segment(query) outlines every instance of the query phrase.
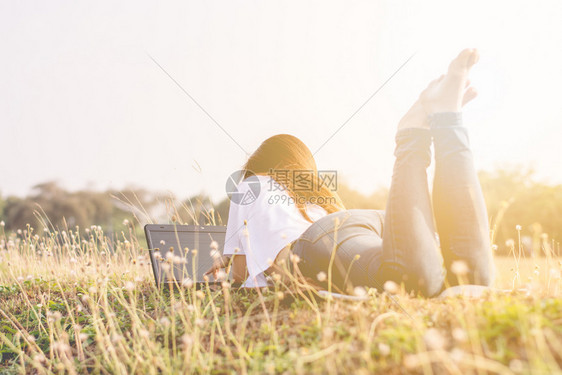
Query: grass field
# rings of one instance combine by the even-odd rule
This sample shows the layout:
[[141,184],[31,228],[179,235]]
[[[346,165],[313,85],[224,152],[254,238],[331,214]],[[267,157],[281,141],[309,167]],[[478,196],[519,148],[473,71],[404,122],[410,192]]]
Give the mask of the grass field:
[[537,374],[562,372],[562,336],[561,261],[550,255],[548,242],[543,243],[543,255],[535,258],[520,257],[515,242],[512,256],[495,258],[498,270],[497,288],[512,291],[488,294],[478,299],[453,297],[442,300],[417,298],[397,291],[356,290],[369,297],[365,302],[320,299],[312,291],[279,282],[270,290],[238,291],[225,282],[220,290],[196,290],[191,284],[178,291],[159,291],[155,289],[147,255],[132,233],[125,233],[117,244],[110,244],[99,227],[90,227],[85,240],[72,232],[6,233],[0,227],[0,373],[67,374],[88,373],[101,374],[238,373],[323,373],[330,374],[407,373],[500,374],[521,373]]

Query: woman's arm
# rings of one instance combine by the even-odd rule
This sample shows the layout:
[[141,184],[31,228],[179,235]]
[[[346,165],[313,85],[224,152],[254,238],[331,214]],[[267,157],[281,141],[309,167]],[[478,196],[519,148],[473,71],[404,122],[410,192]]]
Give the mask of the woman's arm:
[[246,259],[245,255],[234,255],[232,262],[232,276],[233,282],[240,283],[244,282],[248,276],[246,264]]

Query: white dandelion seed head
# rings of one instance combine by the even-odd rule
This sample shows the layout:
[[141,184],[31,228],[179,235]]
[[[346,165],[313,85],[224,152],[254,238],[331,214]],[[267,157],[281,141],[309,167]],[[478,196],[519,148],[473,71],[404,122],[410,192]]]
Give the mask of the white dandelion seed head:
[[0,225],[1,227],[5,227],[5,222],[4,221],[0,221]]
[[385,282],[383,286],[384,289],[387,293],[394,294],[398,293],[399,289],[399,287],[397,283],[391,280],[389,280]]
[[194,340],[193,339],[190,335],[186,334],[185,334],[181,337],[181,341],[183,345],[188,346],[192,345]]
[[150,335],[148,330],[144,329],[140,329],[142,330],[139,330],[139,336],[143,338],[149,338]]
[[451,270],[455,275],[459,276],[463,276],[467,274],[468,274],[469,270],[468,266],[466,262],[462,260],[456,260],[452,262],[451,266]]
[[498,246],[495,244],[493,244],[492,247],[492,249],[494,252],[498,250]]
[[129,281],[128,280],[125,284],[125,289],[129,291],[130,292],[134,290],[135,288],[135,284],[133,282]]
[[200,299],[204,299],[205,297],[205,293],[203,291],[199,290],[197,291],[196,292],[196,297]]
[[299,256],[295,254],[291,254],[290,257],[291,262],[295,263],[299,263],[300,262],[300,258]]
[[363,297],[367,295],[366,289],[365,288],[360,286],[356,286],[353,291],[354,296]]
[[516,229],[517,231],[521,231],[522,228],[521,225],[516,225]]
[[212,250],[211,249],[210,254],[214,259],[217,259],[221,257],[221,253],[217,250]]
[[379,343],[378,346],[379,351],[382,356],[388,356],[390,353],[390,347],[388,344],[384,343]]
[[467,341],[468,339],[468,337],[467,333],[464,329],[457,327],[452,330],[452,336],[455,341],[460,342],[462,343]]
[[217,273],[217,280],[220,281],[226,280],[227,276],[226,272],[223,270],[219,270]]
[[162,326],[167,327],[170,325],[170,321],[169,318],[165,317],[163,317],[160,320],[160,324],[161,322]]
[[210,248],[214,250],[217,250],[219,246],[218,243],[218,242],[213,240],[210,244]]
[[424,341],[429,349],[434,350],[440,350],[444,348],[446,343],[445,337],[441,334],[439,330],[435,328],[429,328],[423,336]]
[[129,220],[128,219],[124,219],[123,221],[123,225],[126,226],[130,225],[129,224]]
[[193,280],[191,278],[187,277],[182,280],[182,286],[185,287],[189,288],[193,286]]
[[321,282],[324,282],[327,278],[327,276],[325,272],[322,271],[317,274],[317,280]]
[[167,243],[163,240],[161,240],[160,243],[161,245],[165,245]]
[[513,239],[509,239],[507,240],[506,241],[506,246],[512,248],[515,246],[515,241]]
[[162,263],[161,266],[162,270],[165,272],[169,271],[170,269],[170,265],[167,263]]

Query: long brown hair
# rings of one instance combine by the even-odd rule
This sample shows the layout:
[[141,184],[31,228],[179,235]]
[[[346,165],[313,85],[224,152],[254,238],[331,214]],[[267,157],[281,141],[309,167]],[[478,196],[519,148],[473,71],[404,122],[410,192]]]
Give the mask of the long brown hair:
[[[312,222],[306,211],[306,203],[308,202],[316,204],[324,208],[328,214],[345,209],[344,205],[334,188],[328,185],[320,178],[314,158],[310,150],[301,140],[294,136],[286,134],[279,134],[266,139],[250,157],[243,167],[244,173],[244,179],[253,175],[263,175],[270,176],[278,183],[285,187],[289,196],[293,198],[294,202],[305,219]],[[296,189],[295,179],[306,173],[313,189]],[[279,179],[279,172],[283,175],[287,175],[287,178]]]

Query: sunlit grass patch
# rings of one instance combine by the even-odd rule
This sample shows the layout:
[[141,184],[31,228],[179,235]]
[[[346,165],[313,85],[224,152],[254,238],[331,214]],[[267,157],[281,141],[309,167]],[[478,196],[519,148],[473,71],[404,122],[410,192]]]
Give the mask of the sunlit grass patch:
[[498,288],[514,291],[488,294],[478,299],[455,297],[444,299],[425,299],[403,294],[399,289],[381,293],[368,289],[366,301],[325,300],[308,291],[296,291],[279,282],[271,289],[238,291],[227,284],[217,289],[188,287],[174,290],[156,290],[148,259],[132,233],[124,233],[118,242],[108,241],[99,227],[91,227],[84,237],[72,232],[46,232],[36,235],[29,229],[20,233],[0,234],[0,347],[2,370],[17,373],[261,373],[487,373],[550,373],[560,371],[562,344],[562,307],[559,259],[551,257],[519,258],[512,256],[496,259],[499,271]]

